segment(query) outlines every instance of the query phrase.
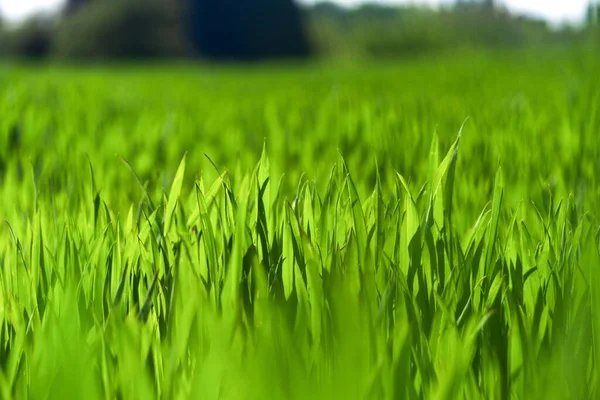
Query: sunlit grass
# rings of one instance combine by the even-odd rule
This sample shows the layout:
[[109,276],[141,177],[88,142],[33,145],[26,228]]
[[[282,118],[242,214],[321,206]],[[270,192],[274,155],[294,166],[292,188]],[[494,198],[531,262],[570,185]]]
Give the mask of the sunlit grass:
[[0,232],[0,398],[323,398],[454,398],[593,399],[598,396],[599,291],[600,273],[597,169],[600,89],[574,60],[559,57],[552,70],[539,60],[514,58],[519,67],[485,58],[380,65],[368,68],[313,67],[219,71],[184,67],[135,73],[129,70],[14,72],[0,86],[0,218],[7,220]]

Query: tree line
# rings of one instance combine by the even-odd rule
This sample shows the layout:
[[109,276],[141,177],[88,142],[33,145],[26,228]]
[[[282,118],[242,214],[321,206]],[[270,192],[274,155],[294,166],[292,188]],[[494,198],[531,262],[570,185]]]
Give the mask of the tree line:
[[412,6],[395,7],[371,4],[349,9],[327,2],[301,8],[291,0],[68,0],[60,16],[36,16],[16,27],[0,27],[0,56],[40,58],[47,57],[78,59],[193,57],[221,60],[247,60],[348,54],[371,57],[400,56],[464,47],[516,47],[580,42],[592,36],[600,38],[597,27],[598,7],[590,4],[587,23],[577,28],[552,29],[544,21],[512,15],[492,0],[461,0],[441,10]]
[[301,12],[291,0],[68,0],[59,17],[38,16],[27,21],[17,28],[5,29],[0,37],[0,53],[34,57],[54,56],[72,58],[141,58],[198,56],[219,59],[249,59],[269,57],[302,57],[308,55],[310,48],[304,29]]

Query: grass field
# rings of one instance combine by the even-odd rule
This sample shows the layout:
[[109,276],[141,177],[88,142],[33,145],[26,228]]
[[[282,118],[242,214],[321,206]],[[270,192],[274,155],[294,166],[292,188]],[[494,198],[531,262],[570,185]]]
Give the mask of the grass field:
[[600,138],[600,63],[586,55],[555,51],[532,55],[475,53],[407,61],[365,64],[255,65],[247,68],[187,65],[84,67],[3,66],[0,70],[0,219],[7,222],[0,228],[0,398],[171,399],[345,399],[594,399],[600,397]]

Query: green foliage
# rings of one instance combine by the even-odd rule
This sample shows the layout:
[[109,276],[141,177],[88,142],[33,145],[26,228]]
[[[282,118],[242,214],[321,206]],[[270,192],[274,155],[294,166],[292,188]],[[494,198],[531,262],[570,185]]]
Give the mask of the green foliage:
[[599,254],[598,103],[597,62],[576,54],[486,55],[360,66],[262,67],[246,70],[193,67],[93,69],[1,70],[0,79],[0,220],[7,221],[0,230],[0,387],[1,398],[218,398],[229,399],[300,398],[435,398],[597,399],[598,395]]
[[0,57],[26,58],[33,59],[43,58],[49,55],[51,48],[53,31],[55,27],[54,21],[50,18],[42,16],[38,16],[29,19],[19,26],[11,29],[7,28],[3,28],[0,20]]
[[313,7],[306,10],[307,21],[314,44],[319,52],[326,55],[348,55],[372,57],[403,57],[443,51],[451,51],[462,48],[503,48],[553,46],[557,43],[580,43],[585,35],[566,28],[559,30],[551,30],[544,21],[511,15],[508,11],[489,2],[465,1],[438,10],[416,6],[397,7],[373,4],[368,4],[352,9],[346,9],[331,3],[318,3]]
[[58,28],[54,40],[54,52],[56,56],[79,59],[168,57],[186,55],[187,51],[178,3],[165,0],[104,0],[91,2],[64,17]]

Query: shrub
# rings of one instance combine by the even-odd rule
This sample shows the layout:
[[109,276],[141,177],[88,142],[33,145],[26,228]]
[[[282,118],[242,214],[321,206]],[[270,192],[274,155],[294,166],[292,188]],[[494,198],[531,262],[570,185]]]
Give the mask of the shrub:
[[180,10],[174,3],[166,0],[104,0],[91,3],[66,17],[57,30],[54,50],[58,57],[103,59],[107,58],[146,58],[168,56],[181,56],[187,53],[180,22]]
[[0,55],[6,57],[29,58],[42,58],[48,55],[51,47],[52,35],[54,28],[54,20],[43,16],[37,16],[30,19],[18,27],[11,29],[4,29],[0,34]]

